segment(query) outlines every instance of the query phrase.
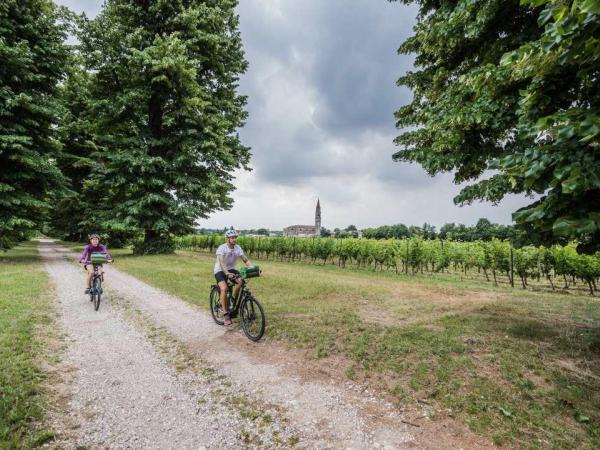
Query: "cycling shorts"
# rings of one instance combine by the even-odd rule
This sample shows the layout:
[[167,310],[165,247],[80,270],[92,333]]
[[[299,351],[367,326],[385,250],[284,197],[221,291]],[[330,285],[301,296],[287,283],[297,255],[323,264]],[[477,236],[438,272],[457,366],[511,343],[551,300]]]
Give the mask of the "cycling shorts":
[[[220,271],[216,273],[215,274],[215,278],[217,282],[218,283],[222,281],[227,281],[227,277],[224,271]],[[241,273],[240,272],[234,269],[229,269],[229,272],[234,274],[238,275]]]

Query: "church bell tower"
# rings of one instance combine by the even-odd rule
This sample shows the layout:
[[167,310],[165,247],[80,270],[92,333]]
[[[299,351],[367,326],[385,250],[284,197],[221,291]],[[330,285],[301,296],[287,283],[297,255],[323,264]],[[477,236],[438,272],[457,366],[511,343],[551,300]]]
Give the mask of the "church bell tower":
[[318,199],[316,207],[315,216],[315,232],[316,236],[320,236],[321,226],[321,210],[320,203],[319,199]]

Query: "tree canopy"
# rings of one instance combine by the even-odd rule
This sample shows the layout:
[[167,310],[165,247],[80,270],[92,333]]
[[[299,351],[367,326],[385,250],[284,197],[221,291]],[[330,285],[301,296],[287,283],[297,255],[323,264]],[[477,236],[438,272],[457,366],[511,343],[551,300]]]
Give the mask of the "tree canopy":
[[136,248],[141,254],[168,251],[171,247],[170,235],[191,232],[195,219],[207,217],[208,212],[231,207],[232,201],[228,194],[234,189],[232,182],[234,169],[247,166],[250,156],[249,149],[241,144],[236,131],[245,121],[245,97],[236,94],[238,77],[246,68],[235,11],[236,1],[146,1],[108,0],[96,19],[83,21],[79,35],[81,52],[85,68],[90,77],[88,113],[91,120],[90,129],[95,149],[91,156],[96,161],[86,188],[95,201],[98,225],[109,230],[137,229],[144,233],[144,242]]
[[467,204],[479,199],[498,203],[507,193],[525,193],[537,196],[531,204],[515,212],[512,218],[526,231],[533,242],[544,243],[577,239],[581,242],[578,250],[595,251],[600,245],[600,97],[600,46],[598,40],[600,4],[597,0],[570,1],[548,0],[491,0],[473,1],[403,0],[403,3],[416,3],[420,9],[414,35],[403,43],[399,52],[416,54],[414,70],[401,77],[397,83],[411,88],[414,94],[413,101],[396,112],[397,126],[404,129],[395,142],[400,148],[393,159],[420,163],[430,175],[451,170],[456,183],[471,182],[454,200],[459,204]]
[[51,198],[57,189],[64,189],[64,178],[55,163],[60,147],[53,128],[58,117],[58,107],[54,94],[63,75],[68,52],[64,42],[66,38],[66,25],[61,19],[59,12],[50,0],[5,0],[0,5],[0,217],[0,248],[10,247],[16,241],[26,238],[34,230],[38,230],[46,219],[52,202]]

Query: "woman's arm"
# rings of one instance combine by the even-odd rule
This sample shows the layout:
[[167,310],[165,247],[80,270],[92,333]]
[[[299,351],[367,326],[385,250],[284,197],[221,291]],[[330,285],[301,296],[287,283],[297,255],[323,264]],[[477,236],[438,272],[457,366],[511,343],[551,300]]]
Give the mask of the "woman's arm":
[[87,261],[88,257],[89,251],[88,245],[86,245],[83,250],[82,254],[80,258],[80,262],[84,262]]

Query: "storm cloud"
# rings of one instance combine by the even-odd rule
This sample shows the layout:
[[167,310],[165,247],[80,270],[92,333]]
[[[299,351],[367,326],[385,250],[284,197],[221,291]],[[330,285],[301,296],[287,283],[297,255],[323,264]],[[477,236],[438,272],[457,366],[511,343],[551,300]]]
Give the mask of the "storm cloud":
[[250,118],[241,135],[253,149],[256,174],[264,183],[303,184],[307,178],[346,175],[375,175],[388,166],[394,149],[392,143],[395,133],[393,112],[402,104],[410,101],[410,92],[394,86],[397,77],[412,66],[412,57],[396,55],[397,47],[411,32],[416,10],[383,1],[377,2],[361,0],[348,3],[340,0],[324,2],[315,1],[289,2],[249,0],[241,3],[239,7],[242,34],[250,67],[241,84],[241,91],[248,94]]
[[[431,178],[417,165],[392,162],[392,154],[397,150],[392,141],[399,131],[395,129],[394,111],[411,100],[410,90],[396,86],[396,79],[412,68],[413,56],[397,54],[397,48],[412,32],[417,8],[383,0],[302,0],[242,0],[239,5],[240,29],[249,67],[240,80],[240,93],[247,96],[249,117],[240,134],[244,144],[252,148],[251,172],[237,172],[233,210],[217,212],[198,224],[204,227],[270,228],[279,229],[291,224],[311,223],[317,198],[321,201],[324,227],[343,227],[352,224],[363,227],[397,223],[418,224],[429,222],[439,226],[446,222],[474,223],[480,216],[502,223],[510,223],[510,212],[528,202],[521,197],[510,197],[497,207],[480,203],[459,209],[451,200],[461,188],[452,184],[452,176],[447,174]],[[61,0],[62,4],[93,17],[101,8],[102,0]]]

